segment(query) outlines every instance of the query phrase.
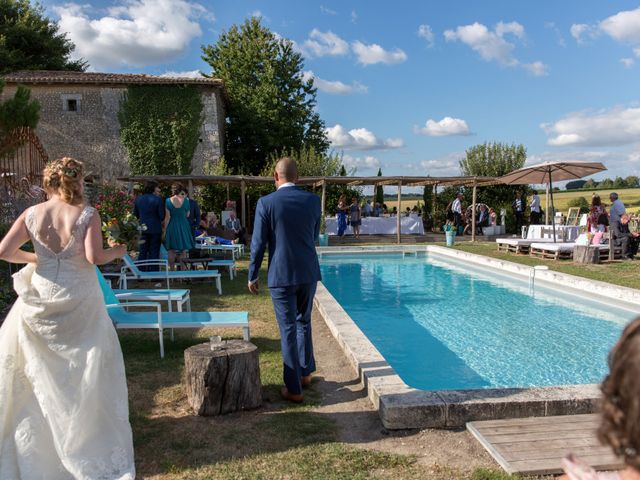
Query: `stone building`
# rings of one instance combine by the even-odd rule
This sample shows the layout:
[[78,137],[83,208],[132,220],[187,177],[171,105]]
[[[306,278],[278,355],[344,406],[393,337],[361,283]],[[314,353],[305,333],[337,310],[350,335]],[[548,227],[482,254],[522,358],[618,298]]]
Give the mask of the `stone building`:
[[36,132],[50,159],[71,156],[85,162],[90,172],[105,179],[129,174],[126,150],[120,140],[120,129],[118,113],[123,96],[129,85],[195,85],[202,94],[204,120],[200,132],[200,138],[192,162],[192,174],[202,174],[205,162],[216,162],[223,153],[224,126],[226,96],[222,80],[206,78],[179,78],[161,77],[138,74],[119,74],[84,72],[46,71],[19,71],[1,77],[6,84],[0,100],[12,98],[18,85],[23,85],[31,90],[32,96],[41,103],[40,119]]

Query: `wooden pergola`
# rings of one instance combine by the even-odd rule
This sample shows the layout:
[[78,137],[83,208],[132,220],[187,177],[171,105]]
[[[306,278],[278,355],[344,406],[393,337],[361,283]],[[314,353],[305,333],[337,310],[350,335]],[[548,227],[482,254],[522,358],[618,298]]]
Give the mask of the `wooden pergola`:
[[[332,176],[330,177],[300,177],[296,183],[297,185],[318,187],[322,188],[321,197],[321,215],[325,216],[326,185],[342,185],[351,187],[360,186],[397,186],[398,209],[400,210],[402,187],[434,186],[434,194],[437,186],[461,186],[473,188],[472,199],[472,241],[475,241],[476,207],[476,187],[494,185],[503,183],[498,177],[462,176],[439,177],[423,176],[379,176],[365,177],[343,176]],[[241,190],[241,209],[240,216],[242,225],[246,227],[245,223],[246,213],[246,189],[248,185],[262,185],[275,183],[273,177],[249,176],[234,175],[230,176],[183,175],[169,176],[159,175],[157,176],[134,176],[117,178],[119,181],[128,182],[131,188],[133,183],[152,181],[163,184],[178,183],[185,185],[192,197],[194,187],[218,184],[226,185],[228,190],[230,185],[239,185]],[[401,231],[400,226],[401,212],[398,211],[397,220],[397,243],[401,244]]]

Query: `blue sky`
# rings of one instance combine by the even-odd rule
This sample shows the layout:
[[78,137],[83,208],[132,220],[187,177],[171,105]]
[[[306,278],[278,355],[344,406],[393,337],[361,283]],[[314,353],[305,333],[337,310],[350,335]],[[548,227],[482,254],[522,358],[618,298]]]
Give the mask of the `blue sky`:
[[379,165],[387,175],[459,175],[458,162],[467,147],[487,141],[524,143],[528,151],[528,163],[566,159],[602,161],[610,169],[601,176],[640,175],[640,1],[537,0],[533,1],[406,1],[384,2],[362,1],[247,1],[199,3],[185,0],[130,0],[126,2],[91,0],[76,4],[45,0],[42,5],[76,44],[76,55],[86,58],[95,71],[167,74],[211,73],[201,58],[201,45],[215,43],[221,32],[253,15],[261,16],[265,25],[278,34],[293,41],[305,57],[305,74],[314,77],[318,89],[318,107],[335,150],[344,153],[345,164],[356,168],[359,175],[375,174]]

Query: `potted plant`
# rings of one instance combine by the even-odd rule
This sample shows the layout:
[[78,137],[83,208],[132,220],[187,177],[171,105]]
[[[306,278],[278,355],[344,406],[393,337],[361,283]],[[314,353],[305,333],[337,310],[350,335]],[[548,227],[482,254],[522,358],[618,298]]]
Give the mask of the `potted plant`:
[[326,232],[326,220],[324,216],[325,215],[321,215],[320,224],[320,232],[318,238],[318,242],[319,246],[328,246],[328,234],[324,233]]

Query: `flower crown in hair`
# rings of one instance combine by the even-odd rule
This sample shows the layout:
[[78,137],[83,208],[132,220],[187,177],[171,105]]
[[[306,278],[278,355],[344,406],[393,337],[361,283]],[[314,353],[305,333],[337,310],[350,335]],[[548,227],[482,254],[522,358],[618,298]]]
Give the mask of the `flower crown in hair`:
[[80,174],[81,168],[80,166],[69,166],[67,165],[62,167],[61,171],[63,175],[70,177],[75,178]]

